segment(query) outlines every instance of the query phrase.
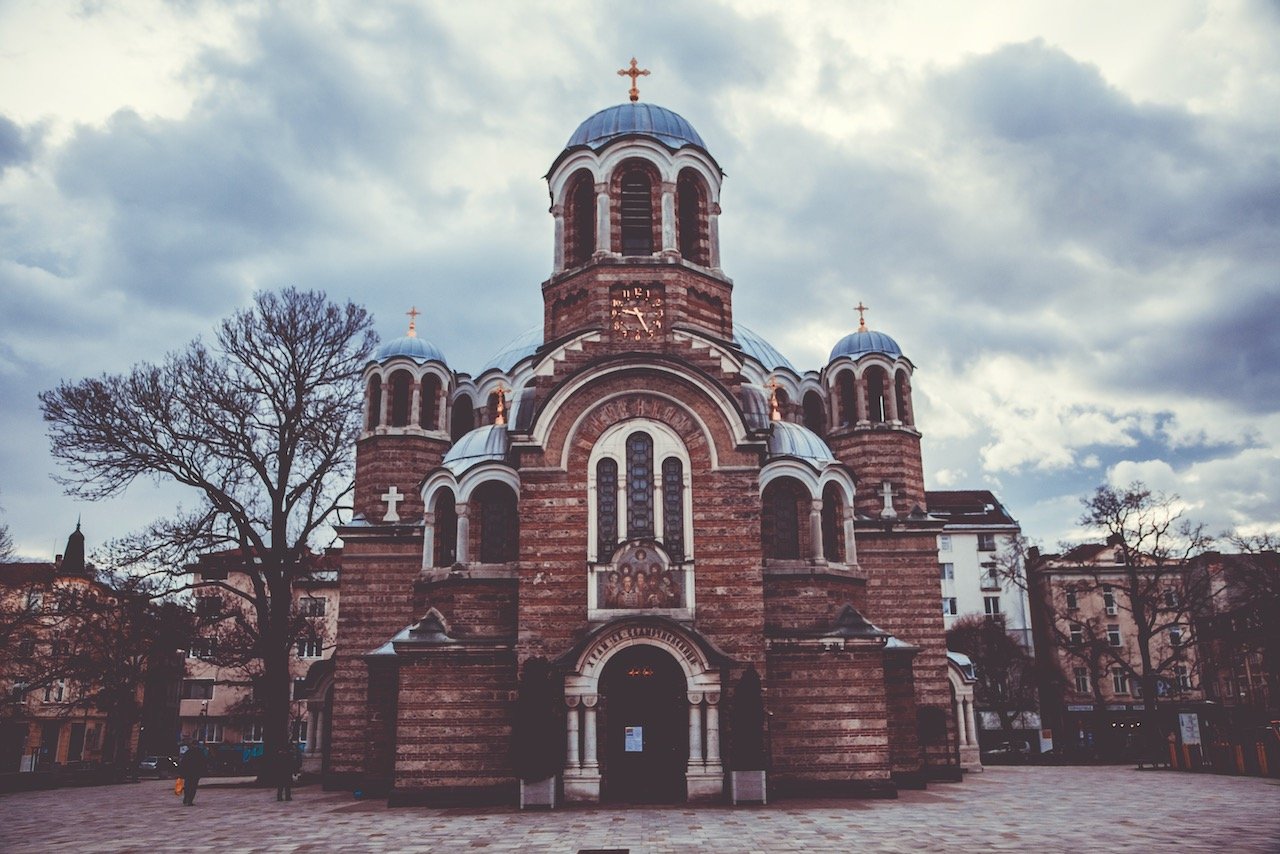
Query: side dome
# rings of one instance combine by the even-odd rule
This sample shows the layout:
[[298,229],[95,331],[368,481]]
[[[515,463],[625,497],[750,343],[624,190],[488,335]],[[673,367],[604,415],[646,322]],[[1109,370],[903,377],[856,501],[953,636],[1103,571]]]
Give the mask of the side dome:
[[601,110],[583,121],[571,136],[565,147],[568,150],[584,146],[597,151],[616,139],[634,135],[646,136],[657,140],[673,150],[692,144],[706,151],[706,146],[701,137],[688,121],[673,111],[648,103],[635,102],[621,104]]
[[862,327],[856,331],[842,338],[831,351],[828,363],[844,355],[856,359],[863,355],[875,353],[895,358],[902,356],[902,351],[896,341],[887,334]]
[[795,369],[791,362],[766,340],[758,334],[739,323],[734,323],[734,340],[745,353],[758,361],[768,372],[778,368],[785,368],[795,373]]
[[543,342],[543,326],[541,323],[521,334],[508,343],[505,347],[484,364],[478,375],[493,369],[509,372],[519,363],[535,353],[541,346]]
[[414,336],[402,336],[383,343],[376,351],[373,360],[379,362],[385,361],[397,357],[409,357],[420,364],[430,361],[446,362],[444,355],[435,345],[425,339]]
[[823,440],[809,429],[801,425],[784,421],[773,421],[768,444],[769,457],[794,457],[813,463],[836,462],[835,456]]
[[463,435],[445,455],[441,464],[457,477],[476,465],[490,461],[505,462],[509,446],[509,439],[506,424],[491,424],[479,427]]

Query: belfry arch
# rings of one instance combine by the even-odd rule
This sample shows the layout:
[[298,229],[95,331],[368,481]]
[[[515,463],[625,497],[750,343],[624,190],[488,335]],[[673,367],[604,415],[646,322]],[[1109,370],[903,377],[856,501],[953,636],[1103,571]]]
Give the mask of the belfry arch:
[[679,698],[687,723],[684,734],[688,749],[684,777],[689,801],[720,797],[723,790],[723,764],[721,759],[719,710],[722,688],[721,667],[729,661],[703,639],[673,621],[654,617],[618,620],[603,626],[558,662],[565,668],[564,695],[566,707],[566,727],[564,783],[566,800],[599,801],[603,789],[602,758],[611,749],[601,719],[602,693],[608,686],[606,673],[617,656],[634,656],[643,650],[670,658],[683,677],[685,693]]

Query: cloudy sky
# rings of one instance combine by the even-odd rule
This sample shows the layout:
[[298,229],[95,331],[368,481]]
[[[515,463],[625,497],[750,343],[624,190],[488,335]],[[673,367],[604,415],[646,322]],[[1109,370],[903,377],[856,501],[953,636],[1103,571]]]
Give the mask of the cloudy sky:
[[866,300],[870,326],[892,334],[916,364],[916,398],[930,488],[994,488],[1030,535],[1051,544],[1073,535],[1081,497],[1099,483],[1140,480],[1183,496],[1190,513],[1215,528],[1280,529],[1280,6],[1275,2],[770,2],[338,3],[132,2],[0,3],[0,504],[22,553],[49,558],[82,513],[91,544],[139,527],[183,497],[142,485],[111,501],[87,506],[65,497],[57,485],[35,394],[59,382],[163,358],[263,289],[299,284],[368,305],[384,338],[401,334],[410,305],[426,310],[420,327],[459,370],[471,370],[541,317],[539,283],[550,273],[552,229],[543,174],[581,119],[625,98],[627,82],[614,74],[634,54],[653,74],[641,81],[642,98],[678,111],[695,125],[727,173],[721,221],[723,267],[736,282],[735,314],[804,368],[821,367],[832,344],[857,325],[851,305]]

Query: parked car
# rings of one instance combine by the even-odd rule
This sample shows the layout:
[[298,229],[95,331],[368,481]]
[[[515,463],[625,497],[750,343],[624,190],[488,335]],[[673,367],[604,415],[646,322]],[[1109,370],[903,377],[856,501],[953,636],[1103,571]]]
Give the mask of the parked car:
[[990,748],[982,750],[980,754],[983,765],[1020,764],[1028,761],[1030,754],[1030,750],[1026,742],[1010,741],[1004,741],[998,743]]
[[177,764],[172,758],[165,756],[146,756],[139,761],[137,770],[140,776],[154,776],[160,779],[168,779],[176,776],[177,770]]

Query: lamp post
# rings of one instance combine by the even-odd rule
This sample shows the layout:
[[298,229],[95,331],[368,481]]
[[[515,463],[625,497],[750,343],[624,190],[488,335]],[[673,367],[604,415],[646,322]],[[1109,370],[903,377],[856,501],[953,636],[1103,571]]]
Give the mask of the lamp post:
[[199,717],[199,721],[197,729],[197,741],[202,742],[206,741],[206,735],[208,700],[201,701],[201,711]]

